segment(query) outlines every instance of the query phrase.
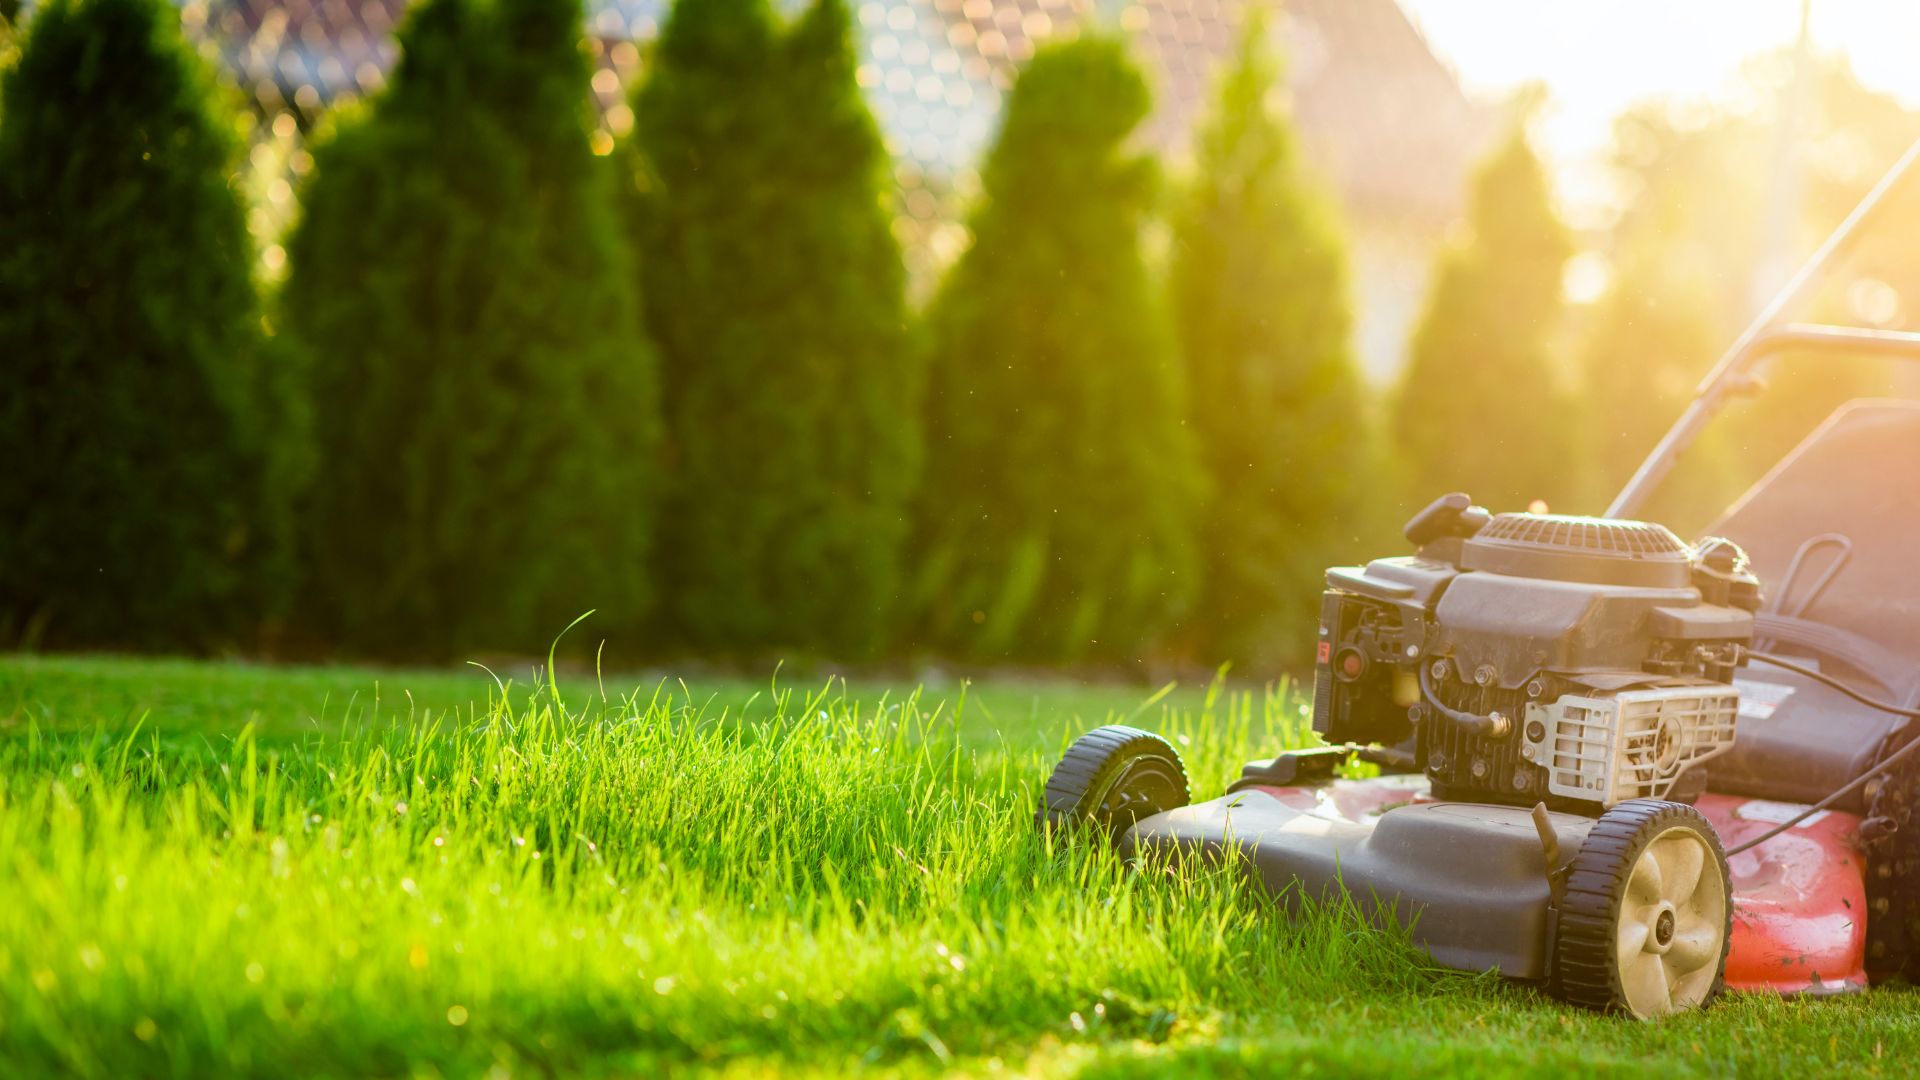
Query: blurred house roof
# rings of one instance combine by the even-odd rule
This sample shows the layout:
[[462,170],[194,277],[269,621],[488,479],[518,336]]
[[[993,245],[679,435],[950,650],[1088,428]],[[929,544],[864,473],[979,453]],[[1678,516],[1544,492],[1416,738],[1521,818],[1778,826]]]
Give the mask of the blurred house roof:
[[[1176,156],[1184,152],[1191,124],[1209,102],[1219,63],[1232,54],[1243,5],[1267,0],[854,0],[864,50],[858,75],[894,154],[929,174],[952,176],[973,167],[987,143],[1015,69],[1043,40],[1082,24],[1117,25],[1130,36],[1157,89],[1157,110],[1145,135],[1155,146]],[[1484,110],[1470,103],[1394,0],[1288,0],[1274,29],[1286,52],[1294,113],[1311,157],[1355,216],[1398,218],[1433,226],[1455,213],[1464,177],[1490,126]],[[391,34],[409,0],[186,0],[182,20],[215,48],[268,112],[290,106],[306,113],[333,99],[377,90],[398,54]],[[625,97],[641,66],[641,47],[655,37],[668,5],[664,0],[587,0],[586,23],[601,65],[593,85],[600,109],[616,135],[632,122]],[[775,0],[793,11],[805,0]]]

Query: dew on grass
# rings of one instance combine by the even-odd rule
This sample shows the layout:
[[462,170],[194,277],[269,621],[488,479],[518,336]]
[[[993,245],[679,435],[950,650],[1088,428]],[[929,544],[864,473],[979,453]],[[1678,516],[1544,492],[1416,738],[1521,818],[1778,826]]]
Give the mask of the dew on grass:
[[446,1015],[449,1024],[456,1027],[464,1026],[469,1018],[469,1010],[462,1005],[456,1004],[448,1008]]

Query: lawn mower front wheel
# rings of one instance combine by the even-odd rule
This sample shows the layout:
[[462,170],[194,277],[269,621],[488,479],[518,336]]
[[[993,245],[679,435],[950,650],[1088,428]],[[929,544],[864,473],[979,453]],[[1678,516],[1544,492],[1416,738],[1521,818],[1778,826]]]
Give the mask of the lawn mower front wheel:
[[1178,751],[1161,736],[1124,725],[1106,725],[1082,735],[1068,749],[1049,777],[1035,823],[1042,829],[1058,832],[1077,824],[1089,824],[1116,835],[1137,820],[1188,804],[1190,796],[1187,776]]
[[1560,910],[1556,946],[1556,982],[1561,996],[1575,1005],[1647,1019],[1706,1006],[1721,990],[1731,927],[1730,879],[1723,847],[1711,823],[1691,805],[1638,798],[1612,807],[1595,823],[1570,866]]

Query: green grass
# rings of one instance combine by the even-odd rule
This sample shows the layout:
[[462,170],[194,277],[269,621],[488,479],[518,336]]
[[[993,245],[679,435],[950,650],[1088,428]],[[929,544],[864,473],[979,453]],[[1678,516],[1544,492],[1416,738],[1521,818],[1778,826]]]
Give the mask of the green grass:
[[718,1073],[1156,1075],[1762,1075],[1821,1072],[1908,1076],[1920,1054],[1920,997],[1903,990],[1814,1003],[1739,996],[1704,1014],[1644,1025],[1573,1013],[1525,987],[1433,970],[1398,936],[1366,930],[1340,909],[1292,921],[1215,874],[1127,871],[1094,845],[1047,843],[1030,828],[1036,791],[1064,740],[1084,727],[1133,715],[1181,744],[1203,797],[1216,793],[1240,757],[1309,737],[1292,695],[1178,689],[1142,709],[1145,690],[1029,684],[948,691],[622,679],[502,690],[487,674],[272,668],[108,659],[0,658],[0,1074],[29,1075],[481,1075]]

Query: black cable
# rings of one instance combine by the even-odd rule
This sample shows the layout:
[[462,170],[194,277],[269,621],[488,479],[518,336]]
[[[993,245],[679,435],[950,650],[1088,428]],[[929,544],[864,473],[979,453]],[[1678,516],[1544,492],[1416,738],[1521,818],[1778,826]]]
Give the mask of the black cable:
[[1459,726],[1467,733],[1478,736],[1500,736],[1509,726],[1509,722],[1493,715],[1482,715],[1451,708],[1441,701],[1431,679],[1430,669],[1425,663],[1418,666],[1418,684],[1425,698],[1442,717]]
[[[1799,814],[1757,837],[1727,850],[1726,854],[1730,856],[1746,851],[1780,834],[1833,804],[1920,749],[1920,738],[1916,738],[1841,788]],[[1824,673],[1778,656],[1755,650],[1747,650],[1748,656],[1823,684],[1864,705],[1895,715],[1920,720],[1920,710],[1908,709],[1872,699]]]
[[1905,708],[1868,697],[1827,674],[1783,657],[1756,650],[1748,649],[1746,655],[1752,658],[1814,680],[1830,687],[1860,703],[1880,711],[1913,719],[1920,720],[1920,709]]

